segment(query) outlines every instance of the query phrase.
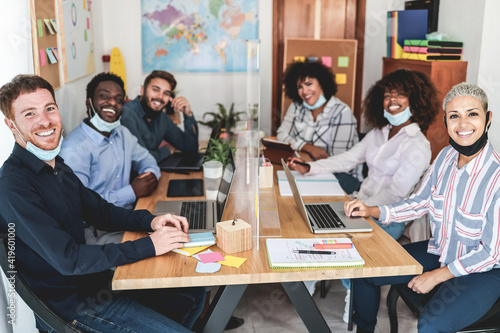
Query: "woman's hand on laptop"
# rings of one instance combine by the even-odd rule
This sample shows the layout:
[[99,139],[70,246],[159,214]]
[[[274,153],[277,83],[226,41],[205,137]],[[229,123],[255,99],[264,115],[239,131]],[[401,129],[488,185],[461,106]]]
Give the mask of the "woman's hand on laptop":
[[348,217],[368,217],[370,216],[378,219],[380,215],[380,210],[377,206],[373,206],[367,207],[363,202],[358,199],[354,199],[356,200],[348,201],[344,202],[344,211]]
[[184,247],[184,243],[190,241],[190,238],[188,234],[172,226],[164,226],[152,232],[149,236],[152,240],[155,251],[156,256],[164,254],[174,249]]
[[178,230],[186,233],[188,232],[189,224],[185,217],[171,214],[165,214],[157,216],[152,220],[151,225],[151,229],[154,231],[158,230],[165,226],[170,226],[174,227]]

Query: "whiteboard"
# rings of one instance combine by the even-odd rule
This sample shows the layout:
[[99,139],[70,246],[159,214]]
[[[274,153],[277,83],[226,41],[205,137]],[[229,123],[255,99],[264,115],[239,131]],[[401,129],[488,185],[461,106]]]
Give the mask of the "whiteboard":
[[66,83],[95,72],[95,66],[91,6],[92,2],[87,0],[60,0],[60,14],[62,14],[61,21],[63,21],[63,30],[62,39],[64,63],[64,74]]

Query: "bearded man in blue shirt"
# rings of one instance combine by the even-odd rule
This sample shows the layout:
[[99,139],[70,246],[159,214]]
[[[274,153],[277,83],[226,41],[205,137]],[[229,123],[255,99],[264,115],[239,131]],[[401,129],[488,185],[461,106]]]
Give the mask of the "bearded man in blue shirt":
[[[189,240],[187,220],[183,217],[167,214],[156,217],[144,210],[133,211],[114,206],[83,184],[58,154],[62,143],[62,123],[52,86],[42,77],[31,75],[19,75],[0,88],[0,107],[5,117],[5,122],[16,138],[12,153],[0,170],[0,232],[7,233],[8,226],[15,225],[15,269],[23,277],[39,298],[61,317],[82,331],[119,332],[188,332],[201,312],[205,295],[205,288],[191,288],[148,290],[134,293],[128,292],[113,294],[109,288],[111,281],[110,268],[166,253],[175,248],[180,248]],[[115,231],[124,230],[152,232],[149,236],[119,244],[89,245],[85,244],[83,220],[100,230]],[[37,319],[37,328],[50,331],[49,327]],[[102,299],[103,293],[109,296]]]
[[[137,138],[125,127],[120,124],[125,95],[124,84],[121,78],[111,73],[99,73],[88,83],[86,95],[87,118],[65,138],[61,150],[60,155],[85,186],[97,192],[106,200],[114,205],[128,209],[133,209],[136,199],[150,195],[156,189],[161,173],[156,161],[146,149],[139,144]],[[93,244],[120,243],[122,238],[123,232],[108,232],[96,229],[90,225],[86,225],[85,234],[87,244]],[[131,171],[139,175],[131,181]]]

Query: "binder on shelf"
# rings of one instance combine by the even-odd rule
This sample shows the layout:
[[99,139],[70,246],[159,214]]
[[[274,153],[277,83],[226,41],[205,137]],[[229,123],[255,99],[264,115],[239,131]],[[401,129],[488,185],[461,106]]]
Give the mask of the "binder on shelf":
[[413,39],[407,38],[409,39],[404,40],[404,45],[407,46],[415,46],[436,47],[452,47],[459,48],[463,47],[463,42],[455,41],[439,41],[435,40],[417,39]]
[[403,51],[407,53],[433,54],[460,54],[461,56],[463,49],[461,48],[457,48],[435,47],[415,46],[411,46],[405,45]]
[[342,238],[322,239],[318,238],[300,239],[268,238],[266,242],[267,251],[269,262],[271,268],[322,268],[361,267],[366,263],[353,245],[351,248],[328,250],[326,251],[314,249],[314,244],[321,244],[324,242],[330,242],[340,244],[344,243],[349,244],[353,244],[349,238]]
[[429,54],[413,53],[409,53],[403,52],[402,57],[404,59],[418,60],[425,61],[461,61],[462,57],[461,55],[435,55]]
[[389,11],[387,14],[387,57],[398,59],[402,58],[404,44],[404,40],[408,39],[412,40],[419,39],[424,39],[427,32],[428,10],[423,10]]

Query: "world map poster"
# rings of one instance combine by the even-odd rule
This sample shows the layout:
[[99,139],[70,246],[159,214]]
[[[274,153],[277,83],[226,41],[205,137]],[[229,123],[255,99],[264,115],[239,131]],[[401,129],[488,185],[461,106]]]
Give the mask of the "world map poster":
[[257,14],[258,0],[141,0],[142,10],[142,62],[143,72],[148,73],[156,69],[183,72],[237,72],[246,71],[249,61],[255,64],[256,53],[254,48],[247,49],[246,41],[258,39],[258,19]]

